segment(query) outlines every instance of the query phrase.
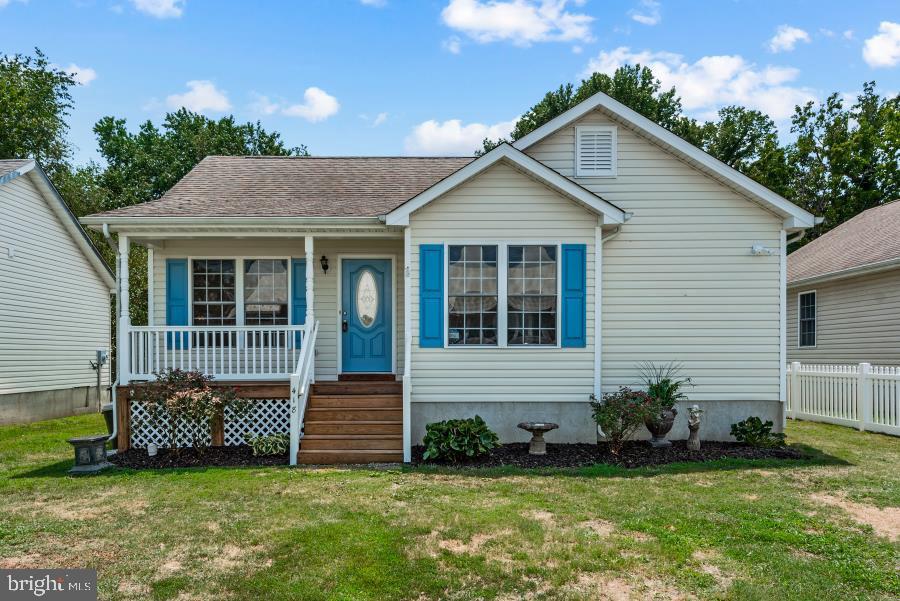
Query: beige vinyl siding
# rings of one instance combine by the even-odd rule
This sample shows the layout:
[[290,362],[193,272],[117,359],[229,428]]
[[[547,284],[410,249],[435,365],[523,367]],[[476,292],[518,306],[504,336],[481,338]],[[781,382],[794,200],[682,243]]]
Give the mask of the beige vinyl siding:
[[[900,365],[900,270],[895,269],[879,273],[796,287],[788,288],[787,334],[788,360],[806,363],[842,364],[868,362],[874,365]],[[798,348],[798,294],[816,291],[816,348]]]
[[[376,238],[356,239],[319,238],[314,240],[315,261],[314,266],[314,313],[320,324],[316,349],[316,377],[320,379],[335,379],[338,372],[338,348],[337,339],[340,322],[338,318],[338,270],[339,255],[374,255],[394,258],[394,300],[395,322],[393,328],[397,353],[397,373],[403,373],[403,284],[402,280],[403,244],[402,239],[380,239]],[[281,257],[306,258],[303,236],[294,239],[272,238],[226,239],[218,238],[165,241],[154,253],[154,317],[156,325],[165,325],[166,294],[165,267],[167,258],[192,258],[213,257],[224,258]],[[329,260],[329,271],[324,275],[319,260],[324,254]]]
[[[412,290],[416,291],[412,304],[412,352],[413,402],[536,401],[540,402],[587,401],[593,386],[594,332],[594,239],[597,216],[506,164],[498,164],[411,215],[412,239]],[[582,243],[587,245],[587,348],[420,348],[418,340],[419,326],[419,244],[459,242],[483,243],[512,242]]]
[[[697,170],[598,110],[530,147],[526,153],[634,215],[603,248],[602,389],[606,392],[638,382],[637,363],[643,361],[679,361],[695,384],[688,394],[693,400],[778,400],[780,379],[779,318],[779,259],[782,219],[709,176]],[[618,165],[616,178],[574,178],[575,127],[579,125],[618,125]],[[773,256],[751,256],[750,248],[758,243],[777,251]]]
[[[96,349],[110,349],[110,291],[62,223],[31,180],[31,175],[22,175],[0,186],[0,394],[72,388],[96,385],[96,373],[88,363],[96,358]],[[108,370],[104,369],[103,384],[108,383]],[[11,246],[15,256],[8,256]]]

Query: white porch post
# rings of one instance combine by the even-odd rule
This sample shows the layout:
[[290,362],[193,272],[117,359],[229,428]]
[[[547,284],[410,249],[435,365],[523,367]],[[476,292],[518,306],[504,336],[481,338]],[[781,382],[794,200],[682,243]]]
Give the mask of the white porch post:
[[154,317],[155,309],[154,296],[155,292],[154,279],[154,250],[152,246],[147,246],[147,326],[154,326]]
[[405,226],[404,232],[404,359],[402,427],[403,437],[403,452],[404,462],[411,462],[411,401],[412,383],[411,379],[412,345],[412,313],[411,250],[412,246],[411,239],[411,226]]
[[786,429],[787,417],[787,380],[786,376],[787,364],[786,341],[786,317],[787,299],[786,292],[787,270],[787,233],[783,228],[780,233],[779,282],[779,395],[782,409],[782,430]]
[[118,317],[117,334],[117,362],[118,380],[121,385],[127,385],[130,380],[130,324],[129,301],[129,240],[127,235],[121,233],[118,238],[119,250],[119,286],[118,291],[120,312]]
[[306,261],[305,265],[306,287],[306,299],[307,305],[305,321],[308,332],[312,328],[314,317],[314,267],[315,263],[314,248],[314,240],[312,235],[305,235],[305,249]]
[[602,266],[603,240],[601,227],[596,226],[594,240],[595,248],[595,263],[594,286],[595,290],[594,307],[594,380],[593,393],[596,399],[601,399],[602,395],[602,313]]

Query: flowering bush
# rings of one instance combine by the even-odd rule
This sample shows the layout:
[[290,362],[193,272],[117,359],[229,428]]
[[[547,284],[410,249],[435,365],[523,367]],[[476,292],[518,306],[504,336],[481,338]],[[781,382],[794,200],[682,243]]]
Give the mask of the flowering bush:
[[229,407],[239,415],[243,415],[249,408],[248,401],[237,398],[234,388],[228,387],[211,387],[212,378],[197,371],[170,370],[157,374],[156,381],[134,389],[133,398],[143,403],[150,420],[158,429],[166,429],[169,449],[176,449],[182,428],[191,433],[191,446],[199,451],[207,445],[203,434],[207,428],[211,431],[216,423],[222,421],[225,408]]
[[644,424],[644,419],[658,409],[656,403],[646,392],[635,390],[625,387],[621,387],[617,392],[605,394],[600,402],[594,398],[591,402],[593,417],[601,429],[612,453],[618,455],[621,450],[625,440],[629,438],[637,428]]

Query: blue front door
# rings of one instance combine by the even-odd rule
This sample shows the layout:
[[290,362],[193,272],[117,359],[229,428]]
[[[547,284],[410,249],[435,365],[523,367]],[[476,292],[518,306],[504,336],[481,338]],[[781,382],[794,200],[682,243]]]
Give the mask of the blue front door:
[[342,372],[365,372],[391,372],[392,332],[391,265],[388,259],[344,259],[342,264],[341,299]]

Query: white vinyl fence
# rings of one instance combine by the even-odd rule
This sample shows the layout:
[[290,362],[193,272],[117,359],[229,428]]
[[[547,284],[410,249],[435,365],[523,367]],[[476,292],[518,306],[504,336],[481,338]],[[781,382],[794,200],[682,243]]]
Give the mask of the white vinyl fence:
[[863,430],[900,436],[900,367],[873,366],[868,363],[853,365],[823,365],[792,362],[787,369],[787,385],[786,413],[787,417],[854,427]]

